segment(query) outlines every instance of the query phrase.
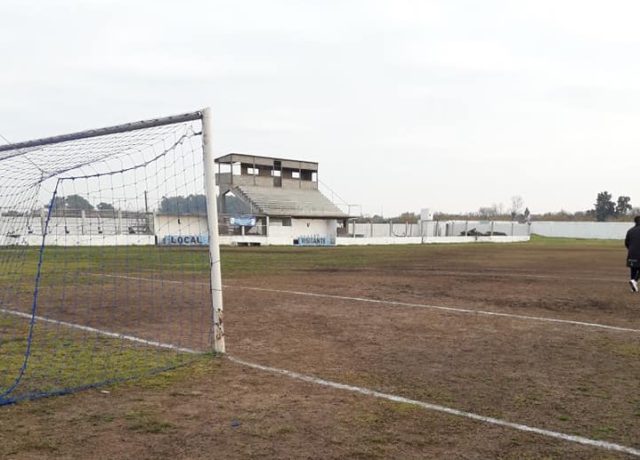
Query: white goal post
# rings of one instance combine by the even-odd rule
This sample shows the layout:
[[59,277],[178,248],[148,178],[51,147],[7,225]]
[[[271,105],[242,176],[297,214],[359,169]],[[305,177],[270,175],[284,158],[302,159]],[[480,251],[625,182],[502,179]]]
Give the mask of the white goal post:
[[213,329],[212,334],[212,348],[215,353],[225,353],[225,344],[223,320],[223,304],[218,226],[218,220],[215,175],[212,142],[212,118],[211,109],[207,107],[201,110],[177,115],[128,123],[97,129],[89,130],[6,145],[0,145],[0,160],[6,161],[18,158],[42,147],[107,136],[133,132],[148,129],[188,122],[200,121],[202,129],[201,135],[203,155],[204,183],[208,229],[208,239],[210,266],[210,285],[212,304]]
[[223,303],[221,273],[221,266],[219,242],[218,221],[217,203],[212,142],[212,118],[210,108],[204,108],[202,112],[202,134],[205,189],[207,204],[207,214],[209,233],[209,250],[211,269],[211,290],[213,321],[213,345],[215,353],[225,353],[225,346],[223,316]]

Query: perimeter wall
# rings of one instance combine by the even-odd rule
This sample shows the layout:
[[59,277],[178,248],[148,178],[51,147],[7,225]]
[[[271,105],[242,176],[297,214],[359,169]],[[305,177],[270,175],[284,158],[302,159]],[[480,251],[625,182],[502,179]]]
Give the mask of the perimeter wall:
[[579,238],[590,239],[624,239],[626,234],[627,230],[633,226],[633,222],[571,222],[549,221],[536,221],[531,223],[531,234],[552,237]]
[[[337,245],[456,243],[478,241],[502,242],[527,241],[531,234],[552,237],[587,239],[624,239],[627,230],[633,226],[633,222],[582,222],[536,221],[529,224],[505,221],[427,221],[414,224],[404,223],[351,222],[338,232]],[[166,244],[164,238],[168,236],[200,236],[206,234],[206,220],[202,217],[185,216],[177,217],[155,216],[155,219],[130,217],[124,215],[111,217],[52,217],[49,223],[47,245],[75,245]],[[266,235],[263,231],[232,235],[221,225],[222,244],[260,243],[265,244],[290,245],[294,243],[295,236],[317,234],[331,234],[335,238],[336,220],[311,222],[301,219],[292,219],[289,226],[270,225]],[[0,245],[38,245],[42,243],[43,218],[38,216],[22,217],[0,216]]]

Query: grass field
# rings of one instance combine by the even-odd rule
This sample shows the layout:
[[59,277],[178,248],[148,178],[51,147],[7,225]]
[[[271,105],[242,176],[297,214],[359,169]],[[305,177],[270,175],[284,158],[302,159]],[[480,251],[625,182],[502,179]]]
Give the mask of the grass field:
[[[535,238],[529,244],[310,248],[224,248],[222,252],[226,335],[229,358],[192,355],[192,363],[151,377],[63,396],[2,407],[0,457],[192,458],[627,458],[640,448],[640,296],[629,293],[622,243]],[[209,331],[206,250],[140,248],[47,250],[43,270],[43,304],[49,317],[206,351]],[[431,410],[413,402],[428,403],[499,420],[630,448],[626,453]],[[114,358],[117,366],[139,369],[154,362],[143,346],[120,355],[109,353],[109,339],[95,338],[97,346]],[[18,294],[28,296],[37,253],[32,250],[19,274],[0,275],[0,283],[25,284]],[[312,377],[405,398],[406,402],[395,402],[291,377]],[[255,369],[238,361],[289,371],[297,375]],[[57,308],[54,300],[63,297],[78,309]],[[24,328],[15,318],[10,326],[5,318],[0,327]],[[2,343],[2,359],[16,354]],[[119,307],[101,317],[106,305]],[[67,347],[76,350],[72,332]],[[75,357],[83,368],[88,360]]]

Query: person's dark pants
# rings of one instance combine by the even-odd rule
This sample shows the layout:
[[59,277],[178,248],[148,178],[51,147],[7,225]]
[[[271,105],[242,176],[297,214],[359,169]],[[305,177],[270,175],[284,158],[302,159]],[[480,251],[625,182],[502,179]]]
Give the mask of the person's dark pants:
[[630,267],[630,279],[632,279],[638,281],[640,277],[640,267]]

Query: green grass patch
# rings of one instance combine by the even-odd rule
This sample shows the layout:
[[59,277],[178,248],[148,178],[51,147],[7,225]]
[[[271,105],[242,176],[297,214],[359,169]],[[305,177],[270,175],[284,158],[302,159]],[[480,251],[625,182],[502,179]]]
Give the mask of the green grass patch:
[[[113,381],[125,380],[147,375],[161,369],[174,367],[193,360],[195,356],[155,347],[139,346],[132,342],[45,324],[37,324],[34,332],[30,354],[25,372],[16,390],[9,395],[7,399],[19,398],[42,393],[50,393]],[[24,362],[25,352],[27,348],[27,331],[24,325],[29,323],[22,318],[12,321],[6,317],[1,320],[2,334],[0,344],[0,391],[3,392],[14,383]],[[159,384],[163,377],[156,377],[152,382]]]
[[[530,242],[499,245],[484,243],[437,245],[342,246],[318,248],[282,247],[278,246],[260,247],[221,247],[222,270],[224,276],[244,276],[310,270],[344,270],[393,265],[404,266],[417,261],[428,261],[431,256],[446,254],[485,261],[488,255],[509,252],[513,254],[531,254],[544,249],[555,251],[563,248],[569,250],[584,249],[623,250],[623,242],[616,240],[553,238],[532,235]],[[56,285],[89,274],[124,274],[139,275],[147,272],[158,276],[176,274],[182,276],[199,275],[206,276],[209,270],[208,250],[204,248],[162,247],[156,246],[123,246],[119,247],[49,247],[45,249],[41,280],[44,285]],[[11,268],[0,273],[0,283],[24,284],[25,288],[32,288],[36,273],[39,253],[39,248],[14,249],[10,248],[0,248],[0,260],[11,261]],[[98,282],[87,278],[87,284]]]
[[550,237],[532,234],[529,242],[523,244],[534,246],[548,246],[552,247],[565,246],[590,247],[588,248],[598,247],[607,248],[624,246],[622,240],[608,239],[584,239],[574,238]]
[[127,413],[125,417],[128,429],[132,431],[151,434],[159,434],[165,432],[174,428],[174,425],[166,421],[162,420],[155,414],[144,410],[139,411],[134,411]]

